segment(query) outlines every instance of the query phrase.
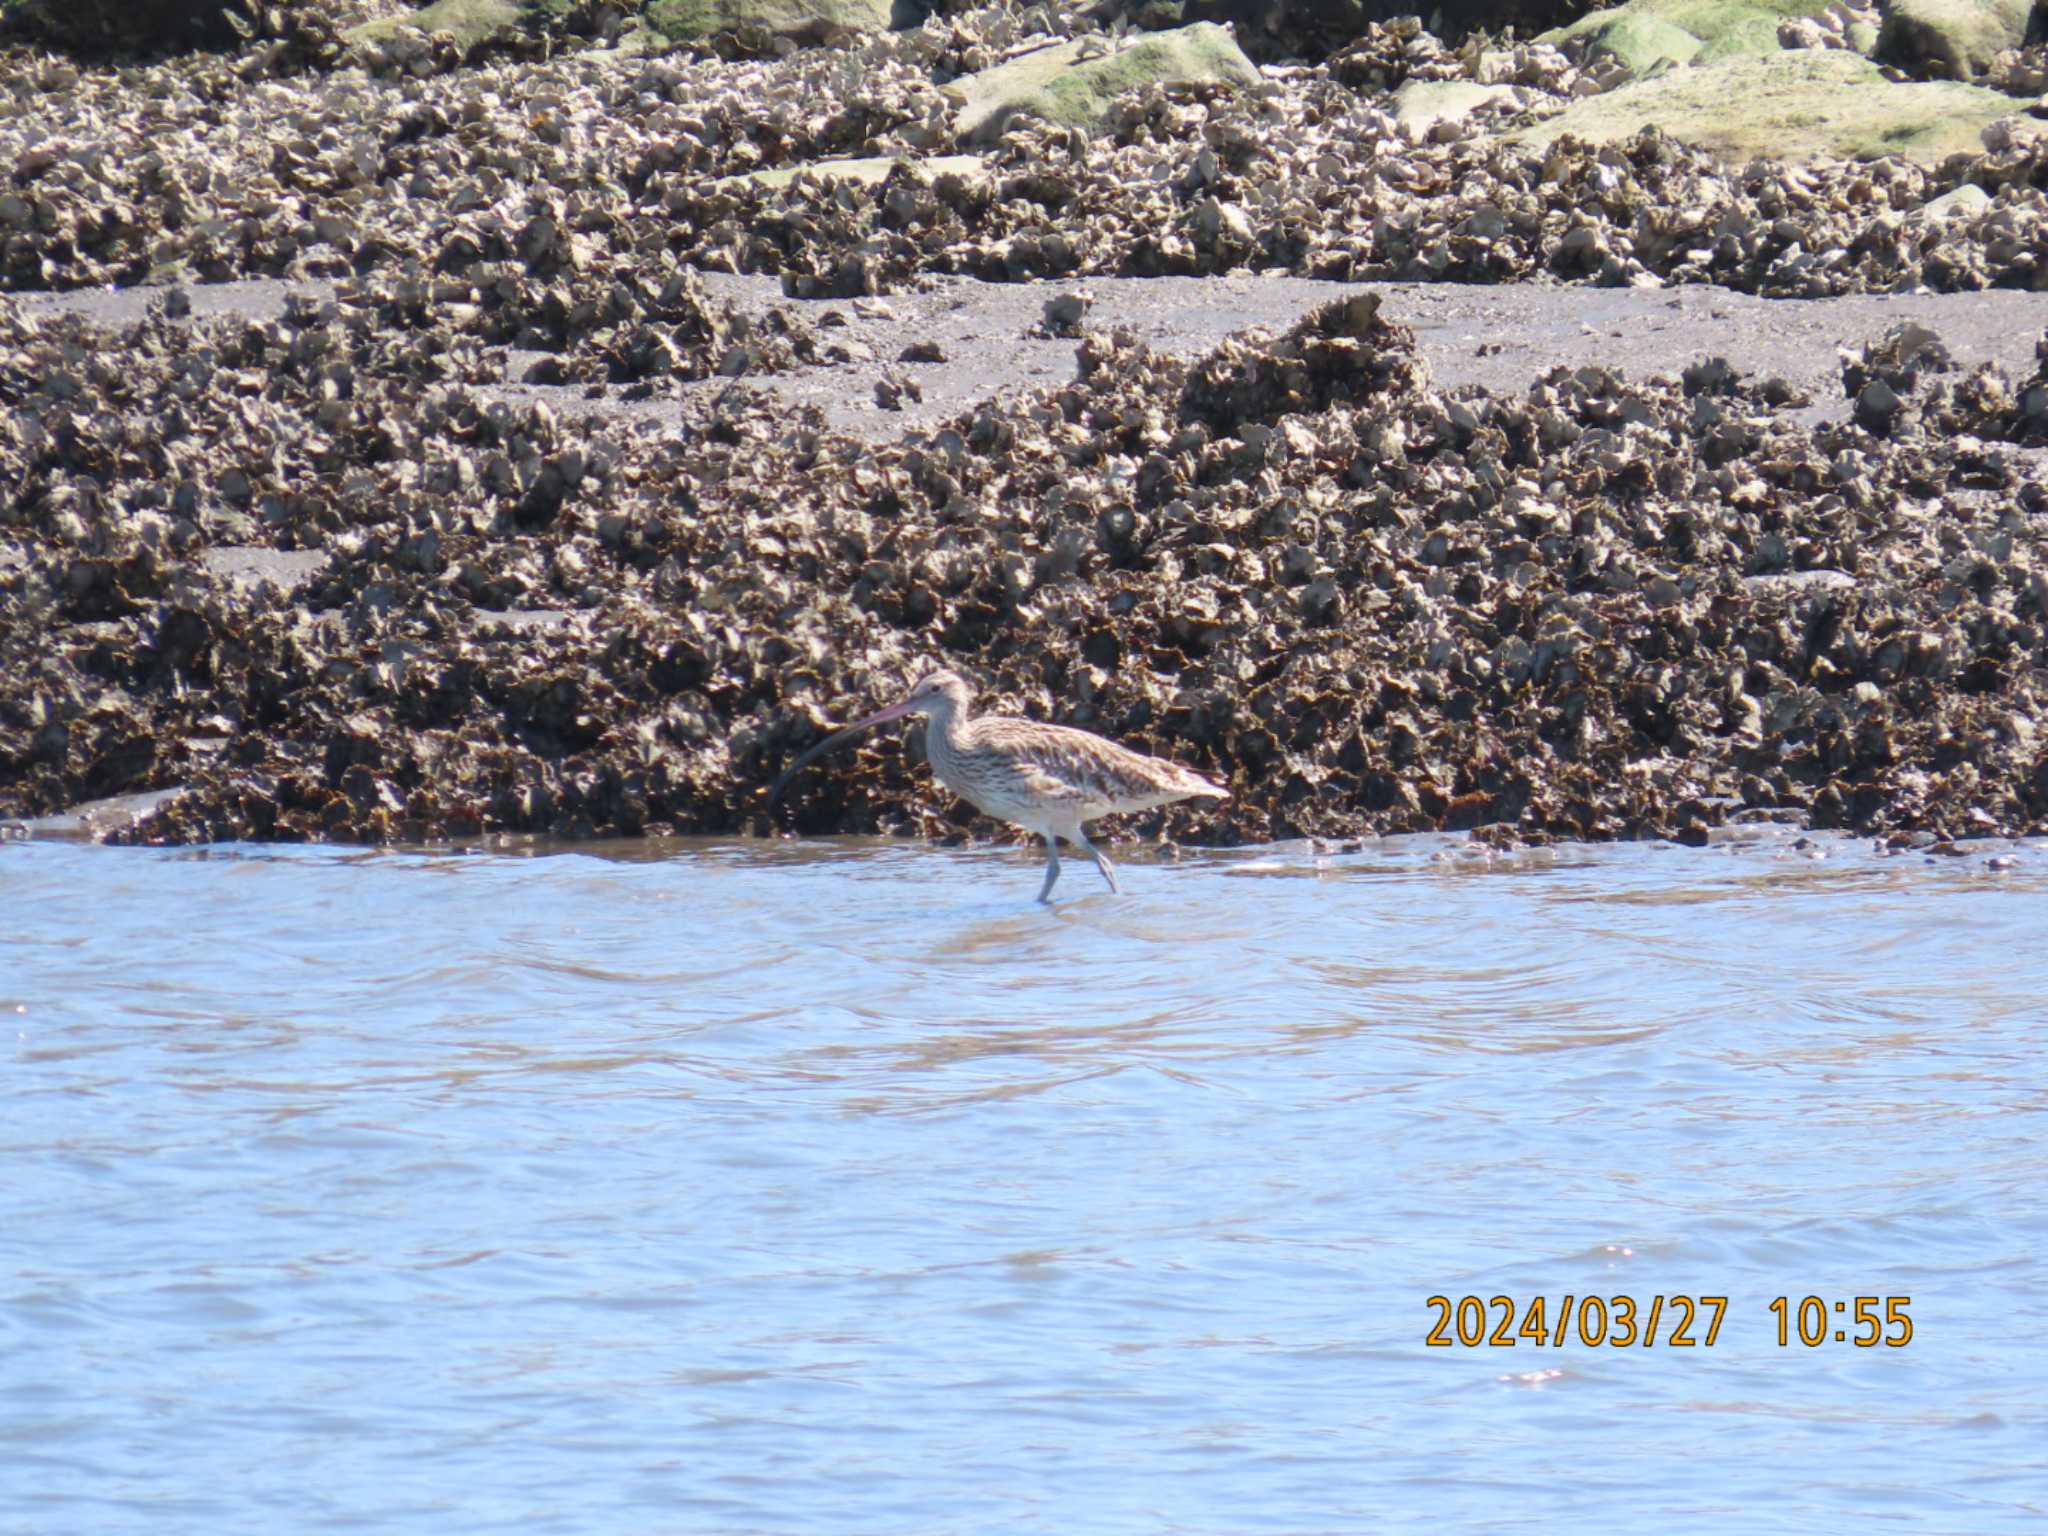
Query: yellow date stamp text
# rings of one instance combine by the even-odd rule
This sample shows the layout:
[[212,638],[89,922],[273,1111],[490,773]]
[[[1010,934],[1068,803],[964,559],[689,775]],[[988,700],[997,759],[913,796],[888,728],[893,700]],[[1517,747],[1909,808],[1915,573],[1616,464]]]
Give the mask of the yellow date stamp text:
[[[1524,1302],[1506,1295],[1430,1295],[1424,1304],[1435,1317],[1423,1343],[1438,1348],[1562,1347],[1571,1342],[1589,1348],[1711,1348],[1718,1342],[1729,1307],[1728,1296],[1661,1293],[1640,1299],[1624,1295],[1565,1295],[1556,1301],[1540,1296]],[[1831,1341],[1864,1348],[1905,1346],[1913,1338],[1909,1296],[1860,1296],[1838,1300],[1811,1295],[1801,1297],[1779,1296],[1767,1308],[1776,1318],[1776,1344],[1814,1348]]]

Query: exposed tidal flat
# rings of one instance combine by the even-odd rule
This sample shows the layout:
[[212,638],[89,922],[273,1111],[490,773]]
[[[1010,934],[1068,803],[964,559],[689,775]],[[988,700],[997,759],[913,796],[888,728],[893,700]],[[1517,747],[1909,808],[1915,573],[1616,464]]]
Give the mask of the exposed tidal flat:
[[[761,791],[800,749],[937,663],[964,669],[997,709],[1087,726],[1229,785],[1224,813],[1145,818],[1125,831],[1217,843],[1479,828],[1493,842],[1702,835],[1744,812],[1878,834],[2025,834],[2048,806],[2042,703],[2043,149],[2030,104],[2039,49],[1912,51],[1834,10],[1769,31],[1672,11],[1651,57],[1622,45],[1643,30],[1531,14],[1521,40],[1360,20],[1346,38],[1313,6],[1228,32],[1202,7],[1128,17],[1070,7],[957,8],[893,31],[855,17],[686,36],[676,6],[367,14],[268,13],[241,49],[116,63],[21,48],[8,56],[1,460],[9,487],[0,570],[0,812],[28,819],[115,796],[157,796],[126,839],[381,842],[513,833],[962,832],[891,740],[808,779],[776,818]],[[1775,160],[1670,123],[1619,137],[1548,130],[1683,73],[1732,92],[1737,64],[1854,56],[1858,38],[1892,73],[1859,90],[1859,108],[1940,76],[1998,108],[1970,146],[1784,139]]]
[[[0,65],[0,1407],[0,1530],[817,1531],[1848,1530],[2016,1533],[2043,1517],[2042,1171],[2048,574],[2048,56],[2011,5],[1536,4],[1422,27],[1346,3],[967,6],[519,3],[104,7],[19,0]],[[1122,895],[1078,869],[1038,908],[1037,859],[936,789],[913,738],[882,734],[765,795],[798,754],[937,665],[964,672],[991,710],[1089,728],[1227,785],[1231,799],[1110,826]],[[1435,1348],[1432,1297],[1549,1305],[1549,1338]],[[1863,1296],[1912,1318],[1906,1344],[1841,1341]],[[1714,1341],[1673,1342],[1674,1297],[1727,1297]],[[1564,1298],[1602,1298],[1606,1336],[1556,1335]],[[1663,1335],[1616,1343],[1623,1300]]]

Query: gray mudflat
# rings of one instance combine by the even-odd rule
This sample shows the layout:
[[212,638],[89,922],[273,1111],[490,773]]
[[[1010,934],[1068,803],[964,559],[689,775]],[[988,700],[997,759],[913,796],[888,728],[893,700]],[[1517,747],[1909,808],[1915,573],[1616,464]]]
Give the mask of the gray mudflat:
[[[1653,290],[1524,285],[1352,284],[1235,273],[1221,278],[1099,279],[1063,284],[1001,285],[949,279],[927,292],[888,297],[889,318],[862,318],[847,300],[800,305],[809,320],[832,308],[847,316],[847,326],[824,334],[861,339],[877,361],[754,380],[792,402],[820,405],[833,425],[871,439],[934,423],[1007,389],[1057,384],[1073,377],[1075,341],[1032,337],[1047,298],[1066,289],[1092,293],[1091,328],[1129,327],[1150,343],[1174,355],[1194,354],[1254,325],[1282,329],[1332,297],[1364,288],[1385,294],[1386,314],[1413,328],[1436,381],[1447,388],[1477,384],[1497,393],[1519,392],[1554,366],[1605,365],[1633,377],[1675,372],[1701,357],[1720,355],[1745,374],[1782,376],[1842,414],[1838,348],[1858,348],[1908,318],[1938,331],[1963,366],[1992,360],[2021,375],[2032,370],[2034,342],[2048,318],[2042,296],[2015,291],[1770,300],[1707,287]],[[885,374],[917,380],[925,398],[894,412],[876,405],[873,384]],[[737,303],[786,302],[764,280],[723,278],[715,287]],[[941,364],[897,363],[906,343],[936,341],[948,358]]]
[[[787,300],[774,278],[705,274],[710,292],[750,311],[785,304],[816,329],[822,344],[844,346],[860,360],[745,379],[793,404],[818,406],[832,426],[872,441],[926,427],[1006,391],[1052,386],[1074,377],[1076,341],[1037,335],[1047,299],[1067,290],[1091,294],[1090,328],[1128,327],[1160,350],[1186,356],[1255,325],[1283,329],[1316,305],[1361,287],[1383,293],[1389,315],[1412,327],[1438,383],[1518,392],[1554,366],[1605,365],[1633,377],[1673,372],[1702,357],[1720,355],[1745,374],[1778,375],[1813,393],[1818,414],[1843,413],[1837,349],[1857,348],[1909,318],[1935,330],[1964,367],[1991,360],[2020,375],[2032,371],[2034,342],[2048,322],[2048,303],[2038,294],[2007,290],[1951,294],[1862,295],[1810,300],[1764,299],[1707,286],[1640,290],[1553,285],[1348,284],[1242,273],[1211,278],[1089,279],[1063,283],[989,284],[967,279],[932,279],[922,290],[875,299]],[[630,402],[608,395],[587,399],[582,388],[507,383],[497,387],[510,399],[543,398],[563,413],[666,422],[679,415],[673,397]],[[329,293],[327,286],[257,280],[190,288],[193,314],[277,315],[288,292]],[[77,311],[109,324],[141,317],[155,290],[92,291],[11,300],[40,312]],[[876,402],[876,384],[884,379],[913,381],[923,396],[889,410]],[[923,363],[898,360],[911,343],[935,343],[944,361]],[[730,380],[686,386],[691,393],[717,394]]]
[[[185,290],[191,301],[191,316],[239,315],[249,318],[268,318],[283,314],[286,295],[296,293],[327,297],[333,294],[334,284],[323,281],[292,282],[279,279],[242,279],[223,283],[190,285]],[[18,295],[11,299],[29,314],[78,313],[101,325],[130,324],[144,317],[150,304],[169,291],[158,286],[116,289],[98,288]]]

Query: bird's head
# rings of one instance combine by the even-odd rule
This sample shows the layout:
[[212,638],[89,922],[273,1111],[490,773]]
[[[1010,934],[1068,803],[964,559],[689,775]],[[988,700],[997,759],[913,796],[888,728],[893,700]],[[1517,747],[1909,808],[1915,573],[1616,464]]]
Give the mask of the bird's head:
[[770,790],[771,804],[795,774],[816,757],[872,726],[912,715],[936,716],[942,719],[965,712],[971,701],[971,688],[956,672],[941,669],[926,675],[899,701],[845,726],[803,752],[780,776]]
[[963,678],[953,671],[942,669],[928,674],[917,682],[901,701],[870,717],[863,723],[870,724],[909,715],[934,715],[965,710],[971,698],[971,690]]

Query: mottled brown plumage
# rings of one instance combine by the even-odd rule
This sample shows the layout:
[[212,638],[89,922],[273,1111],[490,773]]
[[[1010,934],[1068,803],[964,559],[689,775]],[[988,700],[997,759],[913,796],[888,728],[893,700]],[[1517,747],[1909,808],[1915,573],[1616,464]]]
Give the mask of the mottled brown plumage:
[[1227,791],[1179,765],[1141,754],[1083,730],[1008,717],[970,718],[971,690],[957,674],[944,670],[925,677],[901,701],[849,725],[801,754],[771,789],[771,801],[794,774],[815,757],[870,726],[917,713],[927,716],[927,756],[937,778],[986,814],[1041,835],[1047,846],[1047,871],[1038,899],[1046,902],[1061,870],[1056,846],[1061,837],[1089,854],[1113,891],[1119,890],[1111,864],[1085,835],[1084,823],[1108,814],[1149,809],[1191,798],[1227,799]]

